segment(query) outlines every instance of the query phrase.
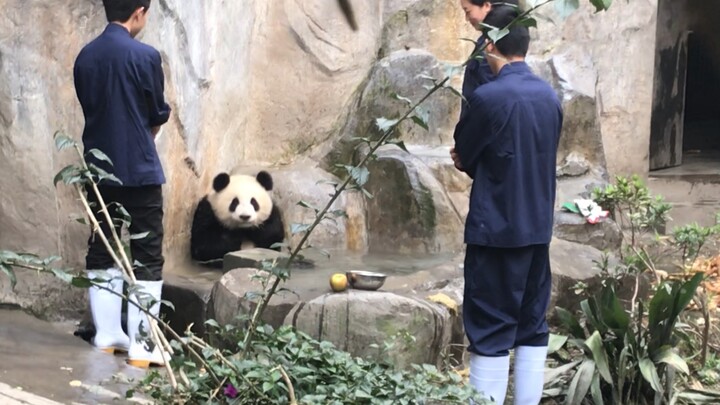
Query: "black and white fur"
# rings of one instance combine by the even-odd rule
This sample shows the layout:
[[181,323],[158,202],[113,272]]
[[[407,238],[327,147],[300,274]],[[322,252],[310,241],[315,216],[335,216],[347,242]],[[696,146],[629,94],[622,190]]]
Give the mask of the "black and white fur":
[[255,177],[247,175],[230,175],[222,172],[214,178],[211,192],[202,198],[195,211],[191,232],[191,256],[194,260],[221,267],[223,258],[226,253],[256,247],[269,249],[272,245],[283,241],[285,237],[285,228],[280,210],[274,203],[270,193],[273,187],[272,175],[265,171],[260,171]]

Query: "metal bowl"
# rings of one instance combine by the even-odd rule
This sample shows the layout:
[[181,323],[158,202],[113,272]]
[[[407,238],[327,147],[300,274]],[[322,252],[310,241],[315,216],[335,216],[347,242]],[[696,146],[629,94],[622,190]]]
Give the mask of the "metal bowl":
[[378,290],[384,283],[387,276],[385,274],[373,272],[355,270],[353,271],[348,271],[346,275],[350,285],[353,288],[364,290]]

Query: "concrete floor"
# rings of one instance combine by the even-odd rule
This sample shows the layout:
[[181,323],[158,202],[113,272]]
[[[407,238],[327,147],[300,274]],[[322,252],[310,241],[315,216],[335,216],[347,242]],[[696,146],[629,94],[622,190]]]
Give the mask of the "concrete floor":
[[694,222],[704,226],[714,225],[716,213],[720,212],[720,151],[698,153],[685,153],[683,157],[683,164],[676,167],[649,172],[648,186],[653,194],[661,195],[674,206],[670,214],[671,218],[669,230],[673,227]]
[[57,323],[48,323],[16,310],[0,309],[0,400],[4,404],[48,404],[54,402],[42,401],[38,396],[63,404],[111,404],[150,403],[142,400],[124,400],[124,394],[130,386],[126,381],[131,378],[136,381],[144,376],[145,371],[125,365],[124,357],[109,355],[96,350],[91,346],[73,335],[75,326],[73,322]]

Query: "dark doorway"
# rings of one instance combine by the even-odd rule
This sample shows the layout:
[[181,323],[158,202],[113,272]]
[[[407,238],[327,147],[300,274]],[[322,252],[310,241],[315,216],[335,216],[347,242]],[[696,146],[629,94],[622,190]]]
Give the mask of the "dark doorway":
[[668,0],[658,0],[654,86],[649,153],[649,167],[651,171],[665,169],[652,175],[683,173],[692,166],[692,170],[720,174],[720,39],[713,16],[720,15],[720,1]]
[[690,34],[688,42],[688,53],[683,145],[683,153],[695,154],[702,153],[714,154],[720,151],[720,71],[720,67],[712,57],[712,38],[696,34]]

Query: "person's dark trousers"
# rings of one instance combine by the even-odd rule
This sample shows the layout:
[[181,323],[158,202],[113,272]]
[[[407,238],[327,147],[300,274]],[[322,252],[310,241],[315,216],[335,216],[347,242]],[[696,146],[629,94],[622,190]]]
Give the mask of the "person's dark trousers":
[[468,245],[464,265],[465,289],[463,307],[464,323],[469,343],[468,351],[485,356],[506,356],[512,348],[519,346],[547,346],[549,336],[546,313],[550,301],[551,287],[551,271],[548,244],[514,248],[499,248]]
[[[148,232],[147,236],[140,238],[133,238],[130,242],[131,253],[135,276],[137,280],[146,281],[157,281],[162,280],[162,271],[164,263],[164,257],[162,251],[163,233],[163,208],[162,185],[150,185],[149,186],[131,187],[99,186],[99,190],[113,220],[119,236],[125,215],[120,206],[129,214],[130,225],[129,230],[130,235],[139,235]],[[116,265],[99,235],[92,233],[88,240],[88,252],[86,256],[86,269],[109,269]],[[104,213],[100,212],[100,206],[94,193],[91,188],[87,187],[86,192],[94,214],[101,226],[102,230],[108,237],[114,247],[109,227]]]

